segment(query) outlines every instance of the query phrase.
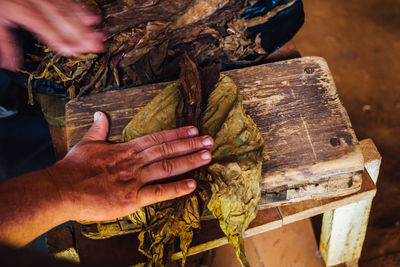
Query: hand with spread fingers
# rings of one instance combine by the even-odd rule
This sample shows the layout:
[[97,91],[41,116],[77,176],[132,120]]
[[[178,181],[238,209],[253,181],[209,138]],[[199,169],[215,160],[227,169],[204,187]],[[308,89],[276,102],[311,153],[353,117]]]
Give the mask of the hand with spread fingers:
[[107,220],[128,215],[142,207],[158,202],[176,198],[190,193],[196,188],[196,180],[190,179],[166,183],[167,179],[179,175],[208,164],[211,160],[210,150],[213,145],[213,139],[208,136],[199,137],[197,128],[190,126],[177,129],[164,131],[141,137],[126,143],[112,144],[104,142],[108,131],[108,120],[104,113],[96,112],[94,124],[81,141],[71,149],[67,156],[53,167],[54,177],[61,173],[64,179],[57,179],[60,195],[66,207],[70,210],[74,220]]
[[113,144],[106,142],[109,126],[108,120],[105,114],[101,112],[95,112],[94,123],[81,141],[72,148],[66,157],[47,169],[14,178],[0,184],[0,214],[4,215],[0,221],[0,242],[18,246],[22,246],[54,227],[68,220],[89,221],[107,220],[128,215],[136,211],[140,208],[154,203],[179,197],[193,192],[196,187],[196,180],[188,179],[170,182],[168,179],[208,164],[211,160],[210,150],[214,144],[212,138],[208,136],[198,136],[198,130],[192,126],[171,130],[164,131],[141,137],[126,143]]
[[22,27],[32,32],[52,49],[63,56],[76,56],[83,53],[94,52],[101,52],[104,48],[102,42],[106,39],[103,34],[96,31],[91,27],[101,22],[101,18],[91,13],[81,6],[72,0],[2,0],[0,3],[0,67],[15,71],[21,60],[21,56],[19,48],[11,32],[12,29],[18,26]]

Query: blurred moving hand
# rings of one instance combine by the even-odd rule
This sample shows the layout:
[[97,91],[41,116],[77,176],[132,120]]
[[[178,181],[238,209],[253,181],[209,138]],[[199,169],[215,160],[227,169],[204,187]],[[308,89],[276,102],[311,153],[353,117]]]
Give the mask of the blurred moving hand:
[[92,126],[80,142],[72,148],[65,158],[49,168],[8,180],[0,185],[0,242],[18,246],[22,246],[54,227],[68,220],[89,221],[108,220],[127,215],[136,211],[140,208],[154,203],[179,197],[191,193],[196,188],[196,180],[190,179],[168,182],[168,178],[182,174],[210,163],[211,159],[210,150],[214,144],[212,138],[208,136],[199,137],[197,128],[191,126],[160,132],[135,139],[126,143],[112,144],[105,142],[109,127],[108,119],[104,113],[97,112]]
[[101,52],[104,48],[102,43],[106,37],[101,33],[97,32],[91,27],[101,22],[101,18],[88,12],[85,8],[81,6],[72,0],[0,0],[0,67],[15,71],[21,61],[21,54],[19,49],[11,32],[13,27],[20,26],[32,32],[42,41],[48,45],[51,49],[64,56],[76,56],[83,53],[94,52]]

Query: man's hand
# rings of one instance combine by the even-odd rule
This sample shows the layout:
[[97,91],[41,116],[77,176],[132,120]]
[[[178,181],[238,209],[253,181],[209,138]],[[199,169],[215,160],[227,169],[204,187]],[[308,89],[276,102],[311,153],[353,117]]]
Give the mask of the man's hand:
[[65,56],[75,56],[83,53],[94,52],[100,52],[104,49],[102,43],[105,38],[103,34],[95,31],[90,27],[99,23],[101,18],[92,14],[76,3],[72,0],[2,0],[0,3],[0,67],[15,70],[19,65],[21,58],[20,52],[10,31],[14,27],[18,25],[34,33],[53,50]]
[[112,144],[105,142],[108,131],[108,121],[105,113],[97,112],[95,116],[95,120],[91,128],[80,142],[69,152],[67,156],[50,169],[58,188],[67,212],[71,214],[71,219],[78,220],[107,220],[128,215],[142,207],[158,202],[179,197],[190,193],[196,188],[196,181],[192,179],[167,183],[165,180],[205,165],[211,161],[211,155],[209,151],[213,145],[213,139],[208,136],[198,137],[198,130],[194,127],[185,127],[173,130],[163,131],[136,139],[126,143]]
[[75,146],[71,150],[64,159],[47,169],[38,171],[8,180],[0,184],[0,242],[16,246],[22,246],[56,226],[68,220],[85,220],[90,221],[114,219],[134,212],[144,206],[157,202],[175,198],[191,193],[196,188],[196,181],[192,179],[170,182],[166,179],[208,164],[211,160],[210,150],[213,145],[213,138],[206,136],[198,137],[198,130],[194,127],[186,127],[157,133],[139,138],[126,143],[112,144],[105,142],[109,127],[107,118],[104,113],[96,112],[93,125],[81,141]]

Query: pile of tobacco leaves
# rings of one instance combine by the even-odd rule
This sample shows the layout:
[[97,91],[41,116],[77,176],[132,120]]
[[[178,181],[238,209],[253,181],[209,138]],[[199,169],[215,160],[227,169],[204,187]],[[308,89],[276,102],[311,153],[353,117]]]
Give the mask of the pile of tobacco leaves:
[[[225,64],[246,63],[250,57],[252,63],[265,57],[266,53],[261,44],[262,37],[259,33],[248,30],[264,24],[280,12],[290,8],[298,1],[294,0],[269,1],[251,0],[140,0],[78,0],[96,14],[101,15],[104,19],[98,30],[106,34],[108,38],[106,42],[106,52],[99,54],[88,54],[77,57],[63,57],[53,52],[43,45],[36,44],[40,51],[25,56],[29,59],[30,66],[34,63],[34,69],[25,69],[29,74],[28,89],[32,89],[32,81],[39,79],[45,79],[61,85],[66,89],[71,99],[89,93],[96,93],[110,89],[156,81],[179,76],[178,60],[181,55],[186,53],[195,61],[198,66],[205,66],[212,63]],[[249,10],[257,3],[260,16],[240,16],[245,10]],[[258,2],[264,2],[269,6],[272,1],[276,5],[268,12],[260,12],[264,9]]]

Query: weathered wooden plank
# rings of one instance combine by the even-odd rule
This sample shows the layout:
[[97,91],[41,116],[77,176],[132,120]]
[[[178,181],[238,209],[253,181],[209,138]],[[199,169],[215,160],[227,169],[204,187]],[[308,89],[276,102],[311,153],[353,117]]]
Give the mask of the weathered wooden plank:
[[[263,198],[262,205],[268,205],[272,202],[288,200],[286,191],[313,184],[344,178],[355,177],[351,183],[345,184],[343,190],[349,193],[359,189],[361,179],[357,178],[363,168],[363,162],[359,145],[346,112],[341,102],[327,64],[321,57],[306,57],[290,60],[223,72],[232,78],[240,89],[243,96],[243,102],[247,112],[253,119],[261,130],[266,144],[264,152],[262,189],[264,194],[278,192],[278,196],[268,196]],[[69,149],[79,141],[91,124],[93,113],[98,110],[106,112],[111,119],[110,141],[119,141],[123,129],[130,119],[134,115],[164,87],[167,83],[159,83],[94,95],[69,102],[66,108],[67,137]]]
[[[333,266],[344,263],[348,266],[358,266],[358,260],[360,256],[367,228],[368,222],[373,196],[368,198],[324,213],[322,227],[320,242],[320,248],[321,254],[327,266]],[[368,173],[371,177],[370,183],[375,184],[378,178],[381,157],[376,147],[371,139],[361,140],[361,147],[365,161],[365,167]]]
[[325,212],[345,205],[357,202],[363,200],[373,198],[376,193],[376,187],[372,180],[367,172],[364,172],[362,176],[363,180],[362,183],[361,190],[355,193],[349,195],[345,197],[338,197],[323,199],[316,199],[303,201],[289,205],[285,205],[278,207],[279,211],[282,216],[282,224],[288,224],[302,219],[311,217]]

